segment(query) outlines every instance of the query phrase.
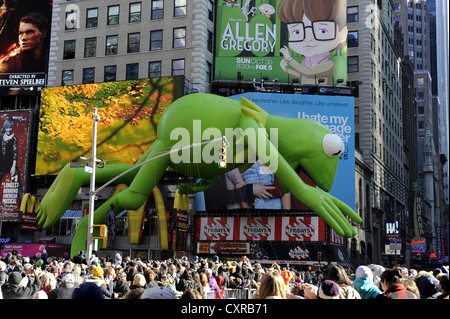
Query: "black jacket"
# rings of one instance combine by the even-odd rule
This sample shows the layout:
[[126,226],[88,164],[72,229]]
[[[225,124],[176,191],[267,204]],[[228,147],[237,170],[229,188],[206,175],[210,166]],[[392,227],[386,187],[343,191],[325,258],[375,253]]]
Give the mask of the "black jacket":
[[72,284],[68,286],[64,285],[63,285],[51,291],[48,296],[48,299],[70,299],[72,298],[72,294],[75,288],[76,287]]
[[114,280],[113,283],[113,292],[119,294],[117,295],[122,296],[129,291],[130,291],[130,287],[128,283],[128,282]]
[[5,284],[1,286],[3,297],[5,299],[29,299],[40,290],[41,285],[41,281],[37,275],[34,281],[31,286],[32,287],[19,287],[19,284],[15,284],[5,283]]

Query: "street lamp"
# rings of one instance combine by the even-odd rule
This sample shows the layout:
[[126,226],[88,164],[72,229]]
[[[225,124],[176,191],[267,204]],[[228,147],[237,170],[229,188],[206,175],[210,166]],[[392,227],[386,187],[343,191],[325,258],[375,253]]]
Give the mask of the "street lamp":
[[91,160],[91,174],[90,181],[89,204],[88,224],[87,249],[87,260],[91,260],[90,259],[92,255],[93,245],[93,233],[94,211],[94,207],[96,194],[95,189],[95,173],[97,160],[96,157],[97,130],[97,125],[100,119],[97,108],[94,108],[93,121],[92,149]]

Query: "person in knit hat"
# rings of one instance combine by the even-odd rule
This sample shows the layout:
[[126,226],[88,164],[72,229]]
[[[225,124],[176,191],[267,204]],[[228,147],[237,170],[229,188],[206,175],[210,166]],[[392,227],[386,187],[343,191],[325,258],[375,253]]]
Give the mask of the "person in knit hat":
[[41,271],[40,269],[36,269],[34,272],[35,279],[31,287],[25,286],[21,286],[22,279],[24,278],[20,272],[13,271],[8,274],[8,282],[2,285],[1,287],[3,299],[29,299],[39,291],[41,287],[41,282],[39,278],[39,275]]
[[91,282],[96,284],[101,289],[104,294],[104,298],[108,299],[113,298],[113,285],[111,281],[108,285],[103,276],[104,272],[102,267],[101,266],[97,266],[92,269],[92,276],[86,279],[86,282]]
[[99,286],[92,282],[86,282],[81,284],[81,285],[74,289],[71,299],[104,299],[104,294]]
[[159,287],[148,288],[144,291],[140,297],[140,299],[175,299],[177,298],[173,290],[168,287],[163,286],[159,286]]
[[334,281],[330,280],[324,280],[321,284],[318,290],[317,294],[317,298],[320,299],[340,299],[339,294],[340,296],[340,289],[339,287]]
[[75,282],[75,277],[74,275],[69,273],[70,274],[66,274],[63,278],[60,286],[50,292],[48,296],[48,299],[71,299],[73,292],[76,287]]
[[286,288],[286,290],[289,290],[290,286],[290,282],[293,276],[291,272],[288,270],[283,270],[280,274],[284,281]]
[[420,299],[436,299],[442,294],[438,289],[439,285],[439,281],[434,277],[430,275],[423,275],[420,279],[417,285],[418,288],[420,293]]
[[366,266],[362,265],[357,268],[355,274],[355,279],[353,283],[355,288],[361,296],[361,299],[375,299],[377,295],[382,293],[380,289],[374,284],[373,279],[373,274],[370,268]]

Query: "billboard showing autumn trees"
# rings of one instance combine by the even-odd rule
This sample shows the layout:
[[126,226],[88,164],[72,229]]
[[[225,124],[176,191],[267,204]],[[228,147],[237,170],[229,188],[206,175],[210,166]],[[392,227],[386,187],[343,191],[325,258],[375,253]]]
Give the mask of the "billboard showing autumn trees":
[[184,77],[165,77],[157,78],[112,82],[45,88],[42,92],[35,175],[55,175],[69,162],[79,161],[80,156],[90,157],[92,143],[93,111],[96,107],[101,118],[98,124],[97,143],[97,156],[112,164],[123,163],[135,163],[156,139],[156,132],[160,117],[172,102],[183,95]]

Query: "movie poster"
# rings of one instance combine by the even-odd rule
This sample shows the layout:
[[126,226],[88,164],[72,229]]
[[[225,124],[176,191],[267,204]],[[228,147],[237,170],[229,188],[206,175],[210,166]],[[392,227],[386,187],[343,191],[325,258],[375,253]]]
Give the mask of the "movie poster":
[[46,76],[48,65],[52,4],[52,0],[0,0],[1,5],[0,10],[0,95],[38,95],[46,84]]
[[346,0],[224,0],[217,2],[216,50],[215,65],[215,80],[237,80],[238,71],[243,77],[239,80],[250,81],[255,80],[259,82],[263,76],[267,76],[270,81],[291,82],[295,78],[302,84],[316,85],[319,79],[323,79],[325,85],[332,85],[337,83],[337,79],[347,80],[347,49]]
[[0,194],[2,221],[19,221],[19,211],[22,198],[27,155],[27,151],[29,123],[29,112],[25,111],[15,112],[17,111],[5,112],[0,112],[0,121],[1,125],[0,134]]

